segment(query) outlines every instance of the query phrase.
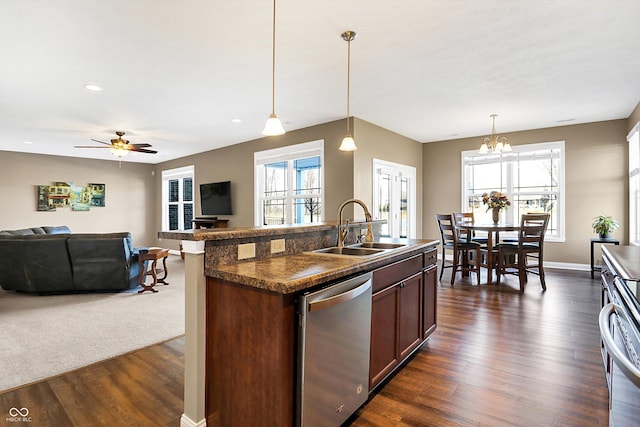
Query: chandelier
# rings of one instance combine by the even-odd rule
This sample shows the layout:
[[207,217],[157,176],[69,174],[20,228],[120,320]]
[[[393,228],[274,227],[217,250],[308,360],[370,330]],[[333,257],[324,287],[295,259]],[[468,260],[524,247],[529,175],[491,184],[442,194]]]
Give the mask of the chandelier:
[[495,119],[498,114],[493,114],[489,116],[493,119],[492,131],[490,137],[485,137],[479,151],[480,154],[494,153],[511,152],[512,149],[507,138],[505,137],[500,137],[496,134],[495,125]]

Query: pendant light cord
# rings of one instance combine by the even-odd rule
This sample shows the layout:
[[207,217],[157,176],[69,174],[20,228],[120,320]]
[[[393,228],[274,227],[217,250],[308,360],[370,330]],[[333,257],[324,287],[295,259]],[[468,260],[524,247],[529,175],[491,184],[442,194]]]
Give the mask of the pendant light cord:
[[350,134],[350,125],[349,121],[350,109],[350,48],[351,38],[349,38],[348,41],[348,63],[347,84],[347,134]]
[[276,35],[275,36],[276,30],[276,0],[274,0],[273,5],[273,13],[272,36],[272,114],[275,114],[275,61],[276,55],[275,51]]

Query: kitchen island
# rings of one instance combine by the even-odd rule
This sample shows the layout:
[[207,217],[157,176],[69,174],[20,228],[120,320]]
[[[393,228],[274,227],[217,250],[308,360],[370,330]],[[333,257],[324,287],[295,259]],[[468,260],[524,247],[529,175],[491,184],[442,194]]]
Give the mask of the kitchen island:
[[[181,425],[200,425],[203,417],[209,425],[295,426],[296,402],[297,324],[296,299],[302,292],[323,287],[336,281],[366,272],[373,272],[373,300],[371,318],[371,369],[368,389],[372,391],[430,336],[435,328],[436,300],[435,248],[438,240],[402,240],[403,246],[372,257],[348,257],[313,254],[312,250],[334,245],[337,237],[336,225],[322,224],[318,225],[217,231],[198,231],[191,233],[160,233],[161,238],[181,239],[186,252],[185,276],[203,269],[205,278],[196,278],[196,292],[186,292],[185,409]],[[238,245],[255,243],[255,258],[237,261]],[[273,254],[267,249],[271,240],[286,239],[285,252]],[[202,264],[190,262],[198,255]],[[194,312],[204,311],[193,319]]]

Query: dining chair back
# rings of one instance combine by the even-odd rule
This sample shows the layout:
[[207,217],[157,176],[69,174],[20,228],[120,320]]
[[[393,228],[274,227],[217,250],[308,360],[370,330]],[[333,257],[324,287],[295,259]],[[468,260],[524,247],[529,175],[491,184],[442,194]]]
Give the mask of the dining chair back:
[[497,283],[500,284],[500,279],[502,274],[518,274],[520,289],[523,290],[527,280],[527,273],[537,274],[540,278],[542,289],[546,290],[543,261],[544,237],[548,226],[550,215],[546,213],[531,213],[521,215],[520,227],[517,242],[503,242],[498,245]]
[[[452,268],[451,279],[450,283],[453,285],[455,280],[455,275],[459,270],[462,274],[470,272],[476,272],[478,285],[480,282],[480,244],[461,237],[457,228],[453,214],[436,214],[436,218],[441,235],[442,253],[441,269],[439,279],[442,280],[442,276],[445,268]],[[447,250],[452,251],[452,261],[451,265],[446,265],[446,254]]]
[[[454,217],[456,225],[467,224],[471,223],[472,225],[475,221],[474,214],[473,212],[454,212]],[[488,240],[486,237],[477,236],[475,232],[471,232],[471,241],[479,243],[482,245],[486,245]],[[468,233],[471,231],[465,230],[461,230],[460,237],[464,238],[466,235],[468,240]]]

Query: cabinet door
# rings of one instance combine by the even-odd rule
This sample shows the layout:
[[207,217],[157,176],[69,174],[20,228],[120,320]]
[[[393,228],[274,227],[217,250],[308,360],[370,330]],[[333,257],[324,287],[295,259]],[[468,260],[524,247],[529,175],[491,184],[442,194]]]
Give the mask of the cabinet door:
[[399,316],[398,321],[399,325],[398,334],[398,351],[399,361],[401,361],[406,357],[418,346],[422,343],[422,288],[423,278],[421,272],[399,283],[400,290],[399,297],[400,301],[399,306]]
[[428,338],[436,328],[437,298],[437,266],[433,265],[425,270],[423,274],[424,278],[423,307],[423,339]]
[[398,364],[397,353],[397,321],[399,305],[399,285],[394,285],[376,293],[372,297],[372,313],[370,359],[370,390],[384,378]]

